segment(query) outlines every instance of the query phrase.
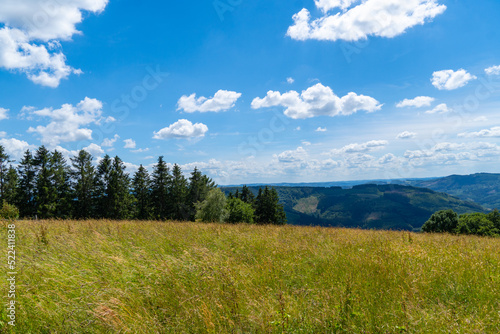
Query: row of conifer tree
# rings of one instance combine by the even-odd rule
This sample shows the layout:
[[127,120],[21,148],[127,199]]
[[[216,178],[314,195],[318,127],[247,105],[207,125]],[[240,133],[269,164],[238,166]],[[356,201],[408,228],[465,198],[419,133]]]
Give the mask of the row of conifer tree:
[[[211,203],[207,201],[210,193],[220,192],[213,180],[196,169],[186,178],[177,163],[171,169],[161,155],[150,173],[142,164],[132,176],[127,173],[125,163],[117,156],[113,158],[107,155],[96,163],[91,154],[84,150],[80,151],[68,162],[60,151],[50,151],[42,145],[34,152],[26,150],[22,159],[14,167],[4,147],[0,145],[0,203],[8,203],[17,207],[22,218],[66,218],[87,219],[93,218],[116,219],[148,219],[193,221],[200,216],[199,210]],[[242,202],[252,205],[253,218],[248,222],[265,223],[285,223],[283,208],[278,203],[276,191],[267,189],[259,191],[258,199],[248,194],[248,188],[244,187],[246,196]],[[230,198],[224,208],[227,212],[231,212],[229,205],[236,205]],[[236,210],[241,209],[241,205],[237,205]],[[271,210],[274,216],[268,216]]]

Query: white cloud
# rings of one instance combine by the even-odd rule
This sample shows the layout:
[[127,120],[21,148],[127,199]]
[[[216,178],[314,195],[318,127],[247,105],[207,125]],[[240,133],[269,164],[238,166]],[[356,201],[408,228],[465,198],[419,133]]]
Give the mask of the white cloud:
[[7,133],[4,131],[0,131],[0,138],[3,138],[7,136]]
[[112,139],[108,138],[105,138],[101,144],[102,147],[113,147],[114,143],[121,137],[117,134],[116,133]]
[[411,139],[416,137],[416,133],[407,131],[405,131],[397,135],[396,139]]
[[438,105],[434,108],[425,112],[427,114],[444,113],[451,112],[452,110],[447,105],[443,103]]
[[339,155],[359,153],[364,153],[382,149],[390,143],[385,140],[371,140],[373,141],[366,142],[361,144],[357,143],[350,144],[345,146],[340,149],[334,149],[328,152],[329,155]]
[[413,107],[417,108],[424,107],[429,107],[435,100],[434,98],[425,96],[419,96],[413,99],[405,99],[397,104],[396,107],[400,108],[409,107]]
[[0,121],[3,120],[10,118],[8,116],[8,111],[9,111],[8,109],[0,108]]
[[82,149],[94,156],[98,156],[103,154],[105,153],[103,149],[98,145],[94,143],[91,143],[90,145]]
[[278,159],[279,162],[284,163],[291,163],[300,162],[306,160],[307,160],[308,154],[303,147],[299,147],[295,150],[293,150],[285,151],[277,155],[273,156]]
[[484,129],[477,132],[466,132],[458,134],[459,137],[471,138],[486,137],[500,137],[500,127],[493,127],[490,129]]
[[325,132],[328,130],[325,128],[319,127],[314,131],[317,132]]
[[71,74],[82,74],[81,70],[75,69],[66,64],[66,58],[61,49],[60,41],[70,41],[73,35],[82,33],[76,29],[76,25],[82,22],[84,12],[100,13],[106,6],[109,0],[74,0],[61,2],[57,1],[22,0],[1,0],[0,5],[0,23],[5,24],[0,30],[0,67],[10,70],[25,73],[30,80],[37,84],[50,87],[57,87],[62,79],[66,78]]
[[301,131],[301,127],[299,126],[294,130],[297,131]]
[[98,100],[87,97],[75,106],[69,104],[65,104],[59,109],[46,108],[40,110],[36,110],[29,112],[33,115],[50,118],[51,122],[46,126],[37,126],[36,128],[30,127],[28,130],[29,133],[36,133],[40,135],[42,144],[52,147],[64,142],[88,140],[92,140],[92,130],[87,128],[81,128],[92,124],[98,124],[102,118],[102,102]]
[[242,94],[232,91],[222,90],[217,91],[213,97],[208,99],[202,96],[203,97],[196,98],[196,94],[192,94],[189,96],[184,95],[179,99],[178,104],[178,110],[182,110],[188,113],[199,112],[215,112],[224,111],[228,110],[233,107]]
[[131,150],[132,153],[142,153],[147,152],[151,149],[147,148],[143,148],[145,149],[141,149]]
[[[371,36],[376,36],[390,38],[403,34],[408,29],[417,25],[421,25],[446,11],[446,6],[440,4],[435,0],[408,0],[404,1],[384,0],[365,0],[355,6],[351,6],[359,0],[315,0],[316,5],[323,13],[322,17],[312,20],[310,12],[305,8],[293,16],[294,25],[290,26],[287,33],[292,39],[301,40],[313,39],[334,41],[338,40],[353,41],[364,40]],[[330,14],[329,10],[339,8],[343,11]]]
[[21,159],[24,153],[27,149],[34,150],[36,149],[36,146],[28,144],[26,141],[22,141],[14,138],[6,139],[7,138],[4,138],[0,139],[0,145],[2,145],[5,149],[6,153],[13,159],[17,160]]
[[125,140],[124,141],[125,145],[124,148],[131,149],[135,149],[136,147],[136,142],[132,139],[127,139]]
[[432,84],[439,90],[454,90],[463,87],[468,84],[469,81],[477,79],[477,77],[469,73],[463,69],[459,69],[458,71],[448,70],[437,71],[433,73],[433,76],[431,80]]
[[484,122],[488,121],[488,118],[484,116],[480,116],[475,118],[472,120],[475,122]]
[[254,109],[277,106],[281,106],[286,108],[284,114],[289,117],[295,119],[302,119],[320,116],[327,116],[350,115],[360,110],[364,110],[368,112],[373,112],[381,109],[382,105],[378,101],[371,97],[357,94],[352,92],[341,98],[334,94],[331,88],[318,83],[304,91],[300,94],[295,91],[290,91],[283,94],[275,91],[269,91],[266,97],[262,98],[255,98],[250,106]]
[[287,83],[292,84],[296,81],[291,77],[288,77],[287,79]]
[[493,66],[485,69],[485,73],[488,75],[500,75],[500,65],[496,66]]
[[205,133],[208,131],[208,127],[202,123],[198,123],[194,124],[188,120],[184,119],[181,119],[167,127],[162,129],[154,133],[153,139],[167,139],[171,138],[184,139],[200,137],[204,137]]

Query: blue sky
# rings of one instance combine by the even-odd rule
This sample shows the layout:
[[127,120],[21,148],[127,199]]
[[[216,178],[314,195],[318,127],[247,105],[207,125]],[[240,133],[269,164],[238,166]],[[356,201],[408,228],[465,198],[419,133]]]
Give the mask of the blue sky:
[[187,173],[196,165],[220,184],[267,182],[294,182],[439,176],[480,172],[497,172],[500,158],[500,2],[492,0],[477,1],[417,0],[343,0],[265,1],[229,0],[181,2],[109,0],[4,0],[0,6],[0,143],[17,160],[25,149],[42,145],[62,151],[69,157],[80,149],[86,149],[98,159],[107,153],[121,156],[132,173],[141,163],[150,167],[161,154],[171,163],[179,163]]

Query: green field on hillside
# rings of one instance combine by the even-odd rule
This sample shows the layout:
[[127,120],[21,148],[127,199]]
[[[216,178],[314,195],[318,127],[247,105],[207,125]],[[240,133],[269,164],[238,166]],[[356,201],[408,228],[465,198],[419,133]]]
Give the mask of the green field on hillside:
[[[16,281],[16,327],[9,327],[5,304],[0,311],[0,333],[340,333],[500,333],[500,240],[468,236],[434,235],[384,231],[372,231],[286,226],[229,225],[169,222],[97,221],[18,221],[16,225],[17,276]],[[7,223],[1,223],[1,254],[7,254]],[[0,292],[2,296],[8,295],[5,282]],[[4,273],[8,261],[4,255]]]

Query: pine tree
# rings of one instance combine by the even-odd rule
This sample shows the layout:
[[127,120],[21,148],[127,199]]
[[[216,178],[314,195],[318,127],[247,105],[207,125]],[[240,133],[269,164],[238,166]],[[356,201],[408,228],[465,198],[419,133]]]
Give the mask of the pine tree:
[[95,169],[92,163],[93,158],[89,153],[81,149],[76,157],[71,158],[72,164],[72,168],[71,173],[73,181],[73,197],[75,200],[73,204],[73,210],[75,218],[91,218],[94,214],[94,195],[96,191],[95,176]]
[[171,212],[170,215],[170,219],[184,221],[189,219],[189,208],[186,203],[188,195],[188,186],[187,181],[182,172],[180,167],[176,164],[175,164],[172,171],[172,176],[170,184],[169,195],[169,200]]
[[64,157],[61,152],[55,151],[52,154],[50,163],[52,171],[51,176],[51,183],[55,191],[55,195],[56,199],[54,216],[61,218],[69,218],[71,215],[71,185],[70,170]]
[[168,218],[169,209],[168,206],[169,205],[168,200],[169,198],[168,189],[170,182],[171,176],[167,165],[162,156],[158,157],[158,163],[154,167],[152,175],[152,203],[154,218],[164,220]]
[[17,206],[20,212],[20,217],[34,217],[37,213],[36,209],[35,200],[36,180],[36,176],[35,167],[33,162],[33,158],[32,154],[29,149],[25,151],[23,158],[20,162],[18,168],[19,180],[17,190]]
[[0,146],[0,206],[5,198],[5,193],[4,195],[5,190],[5,186],[7,175],[8,169],[8,165],[10,157],[5,151],[5,149],[1,144]]
[[55,188],[51,182],[52,175],[51,162],[51,153],[43,145],[37,149],[33,162],[36,169],[36,178],[35,201],[37,209],[37,215],[41,218],[51,218],[55,211],[55,207],[56,197]]
[[112,219],[124,219],[129,218],[132,211],[131,209],[133,202],[133,198],[130,192],[130,177],[125,171],[126,167],[121,159],[117,155],[113,160],[112,168],[110,174],[108,193],[109,207],[108,207],[106,216]]
[[196,214],[196,209],[195,205],[199,202],[201,202],[205,200],[210,190],[216,187],[216,186],[212,179],[203,174],[195,167],[194,171],[191,174],[189,181],[188,194],[187,198],[187,202],[189,213],[189,219],[194,222]]
[[134,175],[132,183],[132,193],[136,200],[135,207],[135,217],[139,219],[145,220],[151,218],[151,180],[148,171],[141,164],[138,170]]
[[279,197],[277,192],[274,188],[270,189],[266,186],[263,191],[259,187],[259,192],[255,202],[255,221],[259,224],[270,224],[281,225],[286,224],[286,215],[284,211],[283,205],[279,204]]
[[110,183],[112,170],[113,166],[113,162],[109,155],[106,154],[103,159],[101,159],[97,167],[96,180],[95,179],[96,187],[96,216],[103,218],[112,218],[109,214],[109,209],[111,204],[110,193]]
[[3,200],[8,203],[12,204],[16,203],[18,182],[19,182],[18,174],[15,168],[10,165],[5,178],[4,187]]
[[250,188],[245,185],[244,185],[242,189],[241,195],[240,198],[243,202],[250,204],[253,204],[255,197],[253,193],[251,192]]

